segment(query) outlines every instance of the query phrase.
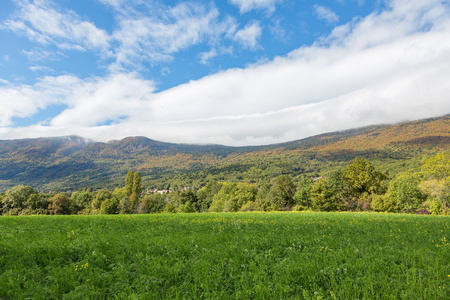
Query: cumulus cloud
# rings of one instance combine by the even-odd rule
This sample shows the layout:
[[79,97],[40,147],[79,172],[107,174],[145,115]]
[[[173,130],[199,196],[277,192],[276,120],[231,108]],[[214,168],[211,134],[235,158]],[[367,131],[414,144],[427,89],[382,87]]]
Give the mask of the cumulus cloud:
[[260,26],[258,22],[255,21],[247,25],[242,29],[238,30],[235,35],[234,39],[240,43],[244,48],[255,49],[258,45],[258,41],[261,36],[262,32],[261,26]]
[[[441,1],[415,0],[393,0],[387,9],[335,28],[330,35],[321,39],[311,46],[299,48],[288,55],[242,69],[230,69],[160,92],[155,92],[154,82],[142,79],[135,73],[116,73],[106,78],[89,78],[81,79],[71,76],[49,77],[33,86],[0,86],[0,98],[13,100],[2,103],[0,135],[4,138],[29,137],[39,135],[57,135],[76,134],[99,140],[141,135],[164,141],[195,143],[217,143],[231,145],[267,144],[298,139],[320,133],[382,123],[386,123],[437,116],[450,113],[450,39],[450,8]],[[44,109],[51,103],[63,103],[67,109],[49,122],[49,126],[37,125],[25,128],[10,128],[14,116],[28,116],[40,109]]]

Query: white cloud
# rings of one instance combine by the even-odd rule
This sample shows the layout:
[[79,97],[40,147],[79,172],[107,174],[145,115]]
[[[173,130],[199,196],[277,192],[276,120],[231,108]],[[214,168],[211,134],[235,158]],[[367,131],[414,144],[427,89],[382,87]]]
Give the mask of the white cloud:
[[140,69],[143,62],[157,63],[171,61],[174,54],[200,43],[204,43],[213,47],[220,46],[221,40],[226,39],[231,40],[237,26],[236,21],[230,17],[220,18],[219,11],[212,4],[208,6],[191,2],[182,2],[172,7],[162,4],[144,2],[140,3],[118,0],[102,0],[103,4],[111,6],[115,11],[116,25],[113,31],[109,33],[88,20],[84,20],[72,10],[64,10],[49,0],[33,1],[26,0],[18,2],[19,10],[1,25],[0,29],[8,30],[25,35],[29,39],[40,44],[41,48],[30,51],[23,51],[30,60],[42,60],[54,57],[58,54],[46,47],[56,45],[60,50],[91,51],[102,56],[104,62],[114,60],[110,67],[112,72]]
[[120,29],[114,33],[114,37],[118,42],[117,57],[118,63],[127,63],[127,60],[135,60],[144,57],[151,61],[165,60],[172,59],[171,54],[198,43],[203,40],[206,35],[211,35],[218,16],[218,12],[215,8],[207,12],[200,6],[180,4],[175,7],[165,12],[164,16],[151,17],[145,16],[130,18],[123,18],[120,22]]
[[165,67],[164,67],[160,70],[160,74],[163,76],[166,76],[170,74],[171,72],[171,70],[169,68]]
[[258,44],[258,40],[260,39],[262,33],[262,29],[258,22],[255,21],[251,23],[246,25],[243,29],[238,30],[235,34],[235,35],[234,39],[240,43],[244,48],[253,49],[257,48]]
[[214,46],[220,44],[220,40],[227,37],[235,31],[236,23],[234,19],[227,17],[223,20],[219,19],[219,11],[213,6],[208,7],[193,3],[180,3],[172,7],[163,7],[156,9],[152,7],[155,11],[150,11],[144,15],[135,11],[133,7],[126,9],[119,5],[120,1],[113,1],[112,5],[120,12],[119,22],[119,28],[111,35],[118,45],[114,49],[116,60],[115,64],[110,68],[114,71],[121,70],[125,67],[139,65],[141,61],[157,62],[173,60],[173,54],[198,44],[203,43]]
[[275,11],[275,6],[277,2],[280,2],[277,0],[229,0],[230,3],[239,7],[241,13],[245,13],[254,9],[261,9],[266,10],[271,13],[271,12]]
[[3,108],[0,112],[0,126],[11,126],[13,117],[18,117],[22,118],[31,116],[40,110],[44,110],[51,105],[66,105],[66,109],[50,121],[50,125],[56,127],[66,126],[71,127],[87,127],[124,117],[128,117],[141,112],[140,107],[146,104],[142,102],[150,99],[154,90],[153,82],[138,78],[135,73],[128,74],[117,74],[104,78],[89,78],[84,80],[68,75],[55,77],[47,76],[34,85],[8,85],[0,87],[0,104]]
[[334,12],[328,8],[323,6],[318,5],[314,5],[313,8],[314,10],[314,14],[320,19],[326,20],[329,23],[335,23],[339,21],[339,16]]
[[116,74],[104,79],[95,78],[83,81],[82,84],[73,88],[67,98],[70,106],[51,121],[49,125],[57,127],[86,127],[95,126],[110,121],[117,121],[121,119],[126,119],[142,113],[146,114],[151,112],[141,110],[147,101],[151,100],[154,91],[153,82],[141,79],[134,74]]
[[8,81],[4,79],[0,78],[0,83],[3,84],[9,84],[9,81]]
[[72,11],[61,12],[50,2],[45,0],[32,2],[24,0],[17,3],[20,5],[20,11],[12,18],[6,21],[2,27],[25,35],[30,39],[42,44],[55,44],[61,48],[78,50],[93,49],[106,49],[109,45],[109,39],[108,35],[105,31],[98,28],[90,22],[81,20],[81,18]]
[[36,66],[32,66],[28,68],[34,72],[38,72],[39,71],[49,73],[55,71],[50,68],[44,66],[34,65]]
[[207,64],[209,60],[217,56],[218,54],[216,50],[217,49],[211,49],[211,50],[207,52],[203,52],[198,55],[201,64]]
[[72,88],[80,82],[78,78],[71,76],[60,76],[58,77],[45,77],[33,86],[20,84],[22,85],[7,84],[4,86],[0,87],[0,104],[2,108],[0,112],[0,126],[9,126],[13,125],[12,121],[13,117],[23,118],[32,116],[34,114],[52,104],[64,104]]
[[[230,69],[156,94],[153,82],[144,80],[135,74],[117,74],[104,78],[89,78],[82,80],[71,76],[46,78],[34,86],[0,86],[0,100],[3,109],[0,113],[1,126],[10,126],[13,116],[29,116],[53,103],[63,103],[69,107],[46,126],[39,125],[25,128],[0,127],[0,135],[4,138],[75,134],[99,140],[141,135],[164,141],[199,143],[218,143],[232,145],[265,144],[293,140],[320,133],[380,123],[385,123],[436,116],[450,113],[450,39],[450,8],[440,1],[418,0],[394,0],[388,10],[378,12],[336,28],[331,35],[308,47],[301,47],[285,57],[279,57],[271,61],[241,69]],[[97,126],[112,121],[113,125]]]
[[21,52],[26,56],[28,60],[33,61],[53,60],[56,59],[57,55],[57,53],[43,50],[25,51],[25,50]]
[[281,41],[286,41],[286,30],[281,26],[280,21],[281,20],[275,20],[273,23],[273,25],[269,26],[269,29],[272,35],[276,38]]
[[[173,6],[168,6],[163,3],[115,0],[103,0],[99,2],[112,7],[116,25],[111,32],[96,27],[94,23],[79,16],[74,11],[63,9],[50,0],[33,1],[23,0],[18,3],[19,10],[1,25],[0,29],[7,30],[22,34],[32,41],[41,45],[31,50],[22,50],[28,59],[34,61],[41,61],[66,56],[65,51],[69,50],[82,51],[89,51],[102,57],[101,61],[112,73],[142,70],[145,63],[155,64],[173,61],[175,54],[197,45],[202,44],[210,47],[211,51],[198,53],[200,63],[205,64],[212,58],[219,55],[230,54],[229,49],[233,48],[233,43],[237,43],[245,49],[253,50],[257,48],[262,33],[262,29],[259,23],[255,21],[238,30],[239,25],[235,19],[226,15],[222,17],[216,7],[212,4],[206,5],[194,2],[181,2]],[[265,1],[257,0],[250,3],[242,3],[243,7],[269,8],[277,1]],[[58,47],[59,52],[54,50],[53,45]]]

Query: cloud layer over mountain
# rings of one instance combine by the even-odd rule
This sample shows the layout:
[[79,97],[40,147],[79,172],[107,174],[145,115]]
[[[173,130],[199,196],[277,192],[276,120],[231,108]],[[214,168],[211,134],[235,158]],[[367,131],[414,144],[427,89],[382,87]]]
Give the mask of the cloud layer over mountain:
[[[389,123],[450,114],[450,7],[448,1],[404,0],[389,1],[387,6],[366,16],[335,27],[329,35],[320,37],[311,45],[298,48],[285,55],[240,68],[226,69],[159,92],[155,80],[145,78],[141,73],[142,61],[150,62],[173,59],[173,54],[202,41],[211,44],[211,52],[200,55],[203,63],[227,49],[219,45],[222,38],[248,48],[260,47],[258,41],[263,33],[263,27],[256,20],[240,25],[231,18],[220,18],[216,7],[182,3],[160,14],[160,19],[140,15],[118,0],[101,0],[115,10],[119,26],[112,34],[71,12],[62,13],[45,1],[40,5],[24,1],[20,16],[11,17],[1,29],[22,33],[29,39],[43,44],[54,43],[59,47],[98,52],[99,57],[111,60],[106,75],[81,77],[70,74],[42,77],[35,84],[0,83],[0,138],[11,138],[76,134],[101,141],[140,135],[167,142],[214,143],[233,145],[249,145],[266,144],[298,139],[325,132],[382,123]],[[268,14],[273,13],[278,1],[233,1],[242,15],[253,9],[263,10]],[[64,107],[54,115],[29,126],[13,127],[15,118],[27,118],[53,107]],[[340,20],[336,14],[320,6],[315,6],[316,15],[330,23]]]

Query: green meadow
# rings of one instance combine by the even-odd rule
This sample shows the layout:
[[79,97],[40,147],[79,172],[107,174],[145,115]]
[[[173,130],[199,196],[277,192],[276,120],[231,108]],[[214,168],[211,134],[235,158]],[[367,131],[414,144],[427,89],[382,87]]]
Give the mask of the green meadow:
[[77,216],[25,216],[0,218],[0,299],[275,299],[450,299],[450,216],[440,216],[364,213],[335,213],[275,212],[271,213],[226,213]]

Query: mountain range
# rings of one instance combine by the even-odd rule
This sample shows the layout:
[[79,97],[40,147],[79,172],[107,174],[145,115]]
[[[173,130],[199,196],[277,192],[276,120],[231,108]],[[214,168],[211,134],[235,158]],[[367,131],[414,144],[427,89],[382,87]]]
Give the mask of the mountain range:
[[402,171],[417,168],[425,156],[449,149],[450,141],[450,115],[442,117],[401,123],[392,125],[380,125],[324,134],[286,143],[263,146],[233,147],[218,145],[194,145],[159,142],[145,137],[129,137],[119,140],[102,143],[76,136],[9,140],[0,140],[0,191],[4,191],[13,186],[21,184],[32,186],[43,191],[53,191],[76,190],[86,188],[112,188],[122,186],[126,173],[130,170],[138,171],[142,176],[144,186],[148,188],[160,188],[190,186],[200,186],[211,180],[234,181],[243,181],[262,183],[282,174],[289,174],[293,176],[322,176],[333,169],[341,167],[353,160],[355,156],[362,156],[371,161],[381,170],[393,174]]

